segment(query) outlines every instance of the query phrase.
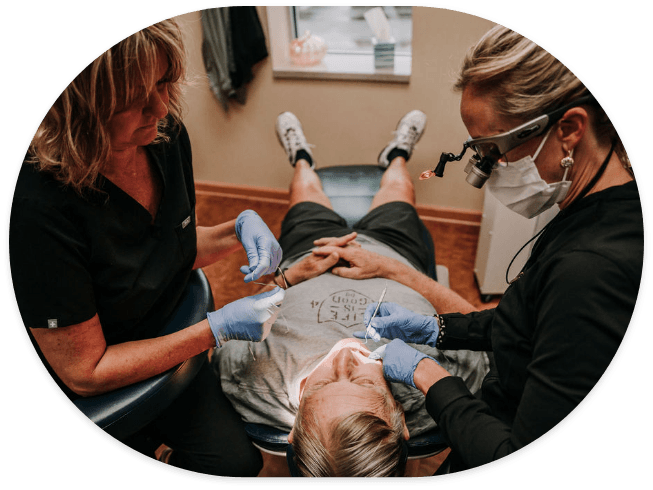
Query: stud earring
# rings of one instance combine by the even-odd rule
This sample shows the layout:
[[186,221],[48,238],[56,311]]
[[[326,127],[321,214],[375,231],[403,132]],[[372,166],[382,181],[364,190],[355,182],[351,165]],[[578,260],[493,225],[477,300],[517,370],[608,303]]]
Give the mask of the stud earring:
[[567,168],[574,164],[573,153],[574,149],[572,149],[568,151],[568,155],[562,159],[560,163],[561,167],[566,168]]

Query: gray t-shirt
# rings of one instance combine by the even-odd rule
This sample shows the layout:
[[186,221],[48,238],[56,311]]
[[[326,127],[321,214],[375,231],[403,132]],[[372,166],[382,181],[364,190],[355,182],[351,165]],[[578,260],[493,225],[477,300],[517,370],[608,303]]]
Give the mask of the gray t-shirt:
[[[290,432],[299,404],[299,383],[322,359],[338,341],[353,336],[353,331],[364,331],[363,317],[367,305],[378,301],[383,290],[387,286],[384,301],[397,303],[417,313],[428,315],[434,314],[435,310],[427,300],[415,291],[394,281],[378,278],[362,280],[347,279],[326,273],[288,289],[278,317],[267,339],[262,342],[231,341],[215,351],[213,362],[218,364],[223,391],[246,422],[268,425]],[[427,346],[409,344],[439,361],[452,375],[462,377],[472,392],[478,390],[489,368],[486,353],[466,351],[441,351]],[[425,397],[420,391],[399,383],[391,383],[391,389],[394,396],[402,405],[406,414],[406,422],[411,435],[416,436],[436,426],[424,407]],[[410,266],[406,260],[389,247],[371,238],[359,235],[357,241],[366,249],[398,260]],[[373,350],[390,341],[383,339],[378,343],[368,338],[367,347]],[[298,257],[282,265],[287,268],[304,257]]]

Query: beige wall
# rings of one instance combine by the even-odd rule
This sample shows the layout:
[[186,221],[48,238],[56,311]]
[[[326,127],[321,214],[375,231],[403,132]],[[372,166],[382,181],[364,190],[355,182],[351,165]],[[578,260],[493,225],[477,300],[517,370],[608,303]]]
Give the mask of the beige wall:
[[[375,162],[379,152],[389,140],[398,119],[410,109],[421,109],[429,117],[426,131],[409,164],[415,181],[418,203],[477,210],[482,208],[482,193],[465,182],[463,168],[466,158],[461,162],[449,164],[444,179],[416,180],[422,170],[433,169],[442,151],[458,153],[468,135],[459,117],[459,96],[450,89],[464,52],[492,25],[489,21],[457,12],[426,7],[414,7],[413,12],[413,64],[410,84],[359,82],[273,79],[270,59],[257,64],[253,81],[248,86],[247,103],[243,106],[233,103],[228,113],[223,110],[209,89],[201,55],[202,34],[199,13],[195,12],[178,17],[184,33],[190,57],[190,74],[197,80],[186,92],[187,111],[185,119],[192,141],[196,179],[286,189],[292,175],[292,169],[276,137],[274,125],[277,114],[291,110],[301,119],[308,142],[315,145],[313,152],[318,166]],[[263,26],[267,28],[265,8],[260,6],[259,13]]]

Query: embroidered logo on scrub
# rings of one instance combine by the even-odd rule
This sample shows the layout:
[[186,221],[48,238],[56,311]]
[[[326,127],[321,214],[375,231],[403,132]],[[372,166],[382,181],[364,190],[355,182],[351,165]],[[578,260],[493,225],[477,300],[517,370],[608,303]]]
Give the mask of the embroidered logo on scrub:
[[[344,290],[333,293],[320,303],[319,302],[317,323],[335,322],[347,328],[362,324],[364,320],[364,315],[367,305],[375,301],[363,294],[353,290]],[[312,302],[313,307],[317,306],[316,302]]]
[[182,223],[182,229],[184,229],[190,224],[191,220],[191,216],[188,216]]
[[57,328],[58,324],[58,323],[57,319],[48,319],[47,322],[48,328]]

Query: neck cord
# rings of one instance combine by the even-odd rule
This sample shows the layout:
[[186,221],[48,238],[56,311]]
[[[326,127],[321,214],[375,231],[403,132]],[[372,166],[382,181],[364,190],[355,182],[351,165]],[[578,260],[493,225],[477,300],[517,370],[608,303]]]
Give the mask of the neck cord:
[[[606,158],[598,171],[592,179],[585,187],[574,201],[574,202],[578,202],[587,195],[588,192],[593,188],[604,173],[615,148],[617,142],[615,138],[612,142],[610,150]],[[543,234],[555,220],[551,220],[535,235],[524,244],[513,257],[507,268],[505,278],[507,284],[511,284],[519,278],[521,274],[521,272],[511,280],[509,280],[509,272],[511,267],[515,260],[526,246]],[[558,216],[562,215],[562,212],[558,215]]]

